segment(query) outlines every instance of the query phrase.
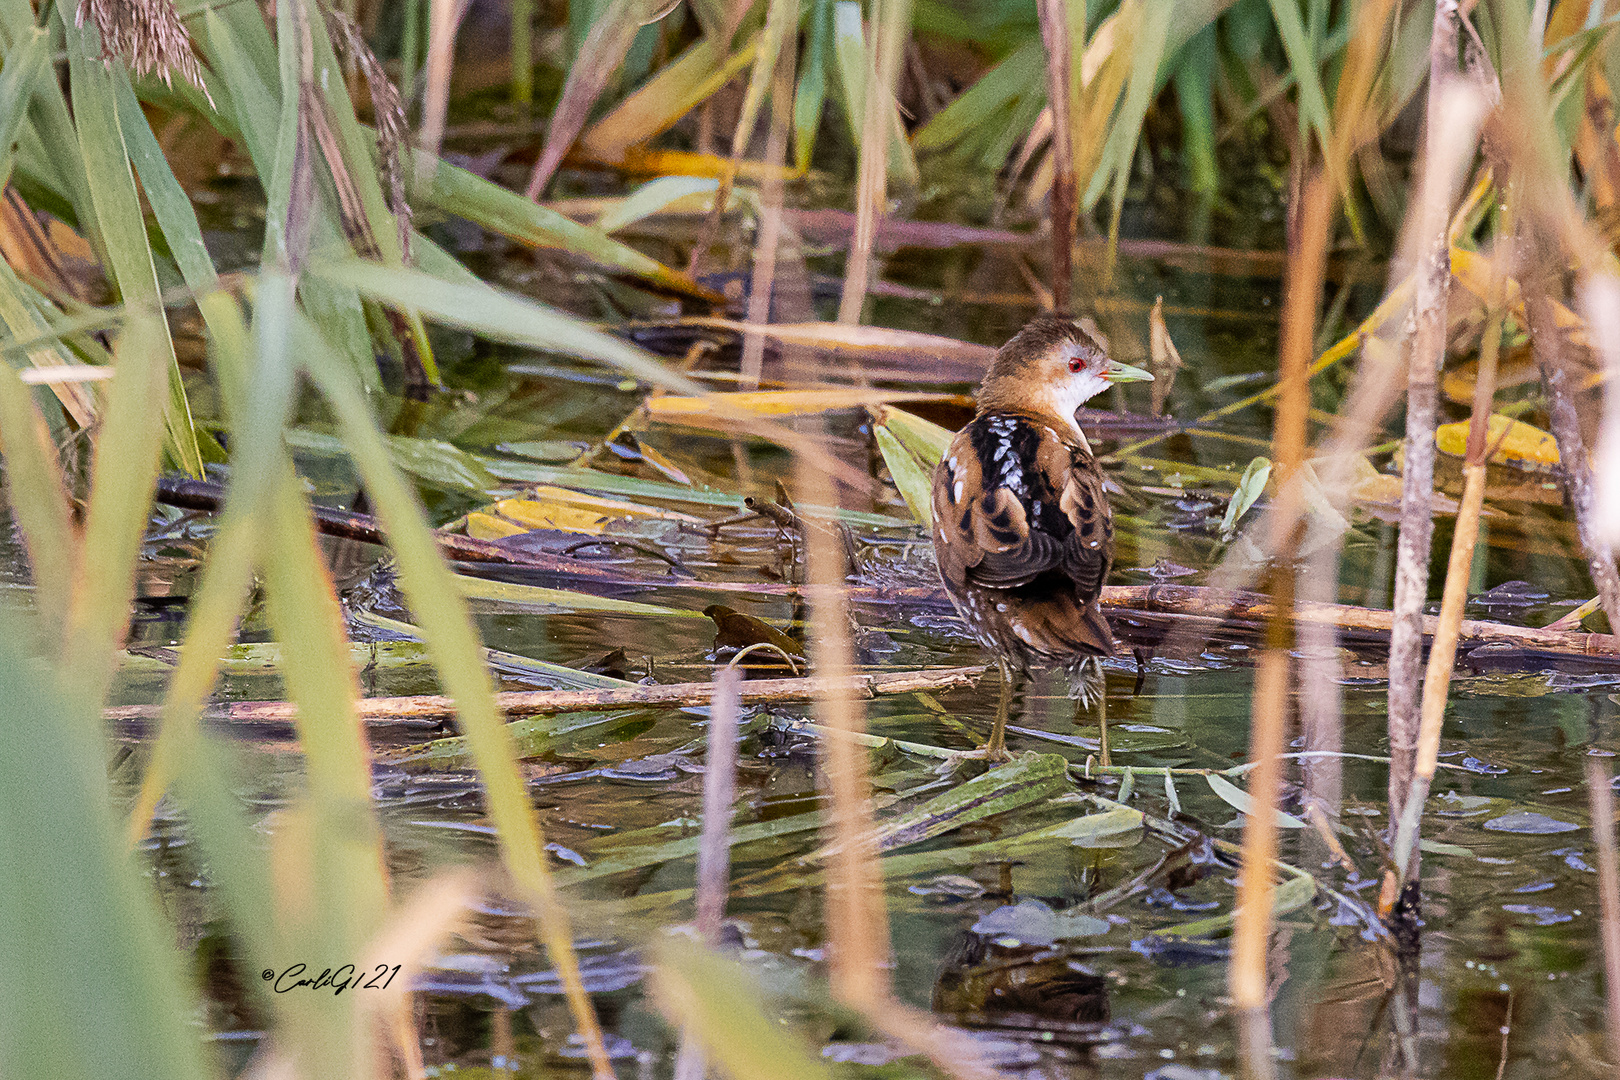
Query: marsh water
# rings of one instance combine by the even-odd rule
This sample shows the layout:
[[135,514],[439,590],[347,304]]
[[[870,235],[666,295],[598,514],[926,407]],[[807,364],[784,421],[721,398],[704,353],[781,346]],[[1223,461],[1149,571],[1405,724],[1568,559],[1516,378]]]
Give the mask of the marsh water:
[[[1596,877],[1583,774],[1585,759],[1617,749],[1617,670],[1486,649],[1462,658],[1452,684],[1439,773],[1425,819],[1423,932],[1417,1017],[1404,1019],[1391,996],[1395,969],[1371,925],[1385,821],[1385,665],[1377,648],[1341,649],[1339,670],[1345,749],[1340,837],[1354,869],[1335,861],[1310,829],[1284,829],[1280,858],[1316,879],[1315,895],[1280,916],[1271,951],[1274,1035],[1285,1076],[1377,1076],[1392,1067],[1404,1036],[1427,1076],[1580,1076],[1601,1069],[1603,1014]],[[1072,779],[1053,795],[897,852],[886,883],[898,996],[974,1033],[986,1058],[1011,1075],[1183,1080],[1235,1074],[1235,1042],[1226,997],[1226,929],[1195,924],[1231,914],[1236,870],[1206,839],[1237,841],[1242,816],[1202,777]],[[578,949],[621,1076],[670,1076],[677,1040],[647,1000],[643,947],[689,919],[705,755],[706,713],[671,708],[566,716],[524,766],[579,935]],[[803,727],[808,704],[746,711],[734,828],[753,838],[735,846],[723,947],[748,966],[765,1007],[843,1076],[926,1076],[927,1070],[829,1003],[820,874],[816,870],[817,736]],[[412,420],[408,436],[470,451],[498,480],[482,494],[419,467],[422,496],[438,524],[451,521],[598,441],[641,402],[648,390],[566,358],[507,350],[442,333],[439,356],[451,388]],[[1125,360],[1145,354],[1148,306],[1160,295],[1184,364],[1166,411],[1189,419],[1264,387],[1275,368],[1280,263],[1236,260],[1190,245],[1122,256],[1105,293],[1098,265],[1080,288]],[[524,914],[493,887],[477,917],[419,981],[425,1059],[436,1075],[585,1075],[557,979]],[[1218,529],[1235,480],[1268,443],[1271,412],[1257,406],[1111,462],[1120,528],[1114,583],[1202,583],[1225,552]],[[1115,764],[1230,770],[1246,758],[1255,641],[1229,635],[1164,654],[1149,646],[1106,663],[1106,709]],[[509,655],[661,682],[706,680],[717,661],[715,624],[704,617],[602,614],[479,601],[484,644]],[[1030,316],[1015,246],[963,244],[892,252],[869,321],[997,346]],[[669,582],[619,596],[692,613],[718,601],[791,630],[802,613],[783,595],[704,592],[700,581],[778,583],[794,554],[774,528],[755,520],[710,530],[676,522],[643,522],[618,531],[679,560],[691,578],[634,547],[581,549],[578,556]],[[1473,580],[1472,616],[1543,626],[1590,595],[1565,512],[1552,502],[1495,501]],[[404,887],[449,864],[494,864],[496,850],[473,773],[381,759],[374,785],[394,879]],[[256,1016],[229,969],[232,948],[180,819],[163,811],[144,854],[211,1000],[207,1024],[229,1060],[243,1061],[256,1043]],[[150,541],[131,653],[116,694],[125,704],[158,701],[209,528],[207,517],[166,511]],[[494,282],[608,323],[671,321],[672,303],[446,223],[434,234]],[[632,497],[711,521],[736,516],[741,496],[767,494],[792,463],[763,443],[745,442],[746,478],[729,434],[653,425],[636,438],[716,496],[706,504]],[[861,663],[882,670],[989,663],[943,606],[866,603],[855,606]],[[964,751],[982,743],[998,703],[994,668],[976,687],[870,701],[869,731],[895,740]],[[1020,685],[1009,743],[1014,754],[1057,755],[1082,771],[1096,751],[1097,720],[1048,679]],[[898,496],[860,497],[855,533],[867,584],[932,585],[931,553]],[[893,817],[983,770],[886,745],[870,755],[878,816]],[[1374,508],[1355,511],[1343,536],[1340,599],[1387,608],[1396,530]],[[267,817],[300,785],[301,760],[285,731],[234,731],[248,806]],[[419,644],[361,633],[351,658],[369,695],[433,692],[438,686]],[[1078,794],[1090,791],[1177,822],[1189,844],[1155,830],[1019,845],[1020,835],[1095,811]],[[218,692],[228,700],[280,698],[274,641],[250,618]],[[350,506],[358,485],[311,411],[298,458],[319,502]],[[1382,268],[1344,266],[1324,299],[1338,337],[1380,297]],[[335,575],[359,608],[389,594],[381,549],[334,548]],[[1091,442],[1102,455],[1159,430],[1139,423],[1148,401],[1133,395],[1121,403],[1138,421],[1096,417]],[[1218,245],[1276,247],[1277,215],[1217,221]],[[875,470],[867,418],[851,411],[832,420],[841,454]],[[839,252],[810,249],[808,302],[829,318]],[[660,482],[668,479],[626,444],[595,459],[595,470]],[[1187,243],[1183,232],[1133,202],[1126,237]],[[555,685],[519,661],[498,667],[505,690]],[[421,742],[433,732],[377,727],[379,751]],[[1321,378],[1313,404],[1332,412],[1347,381],[1337,371]],[[224,252],[235,242],[225,210],[211,239]],[[137,772],[115,772],[116,796],[132,799]],[[1451,532],[1441,517],[1436,540],[1437,583]],[[536,533],[531,542],[558,550],[576,538]]]

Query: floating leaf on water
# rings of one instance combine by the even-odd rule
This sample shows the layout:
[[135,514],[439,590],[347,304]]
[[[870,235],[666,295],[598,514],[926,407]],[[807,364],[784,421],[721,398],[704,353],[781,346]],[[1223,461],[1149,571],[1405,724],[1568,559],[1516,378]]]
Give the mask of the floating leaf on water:
[[[1213,792],[1224,801],[1246,815],[1253,812],[1254,802],[1251,795],[1222,776],[1212,773],[1205,776],[1206,781]],[[1276,826],[1286,828],[1303,828],[1306,824],[1298,818],[1278,810],[1276,810]]]
[[[755,617],[735,610],[725,605],[715,604],[704,609],[703,614],[714,621],[717,627],[716,646],[739,649],[760,643],[771,644],[794,656],[804,656],[803,644]],[[769,656],[759,656],[761,662],[767,661]]]
[[653,605],[604,597],[571,590],[547,588],[461,575],[455,575],[455,582],[465,598],[510,605],[555,607],[566,610],[589,611],[642,615],[693,615],[697,613]]
[[[1280,916],[1304,906],[1315,896],[1316,888],[1314,880],[1309,875],[1290,875],[1276,887],[1273,893],[1273,917]],[[1160,931],[1158,936],[1169,937],[1202,937],[1224,931],[1233,924],[1237,913],[1233,912],[1170,927]]]
[[971,928],[974,933],[999,939],[1012,939],[1024,945],[1051,946],[1058,941],[1104,934],[1112,927],[1108,921],[1093,915],[1076,912],[1058,913],[1041,900],[1027,900],[1014,905],[1005,905],[982,916]]
[[1518,811],[1496,818],[1488,820],[1482,824],[1486,830],[1531,835],[1541,835],[1554,834],[1578,830],[1582,826],[1556,819],[1542,813],[1531,811]]
[[[1494,413],[1487,420],[1486,445],[1490,463],[1510,465],[1540,471],[1555,469],[1560,460],[1556,441],[1552,435],[1524,422]],[[1465,455],[1470,422],[1464,421],[1438,426],[1435,437],[1438,449],[1447,454],[1460,457]]]
[[1223,539],[1230,539],[1238,522],[1262,494],[1271,474],[1272,464],[1268,458],[1258,456],[1253,459],[1245,470],[1229,503],[1221,528]]
[[520,534],[527,531],[525,527],[508,520],[485,513],[475,511],[467,514],[465,520],[466,535],[475,539],[493,541]]
[[[1527,348],[1507,351],[1499,358],[1496,379],[1496,387],[1498,392],[1540,382],[1540,373]],[[1473,360],[1455,366],[1444,373],[1441,382],[1442,391],[1449,400],[1461,404],[1471,404],[1478,375],[1478,360]]]
[[987,893],[986,887],[973,879],[962,875],[942,874],[925,883],[921,883],[909,886],[907,891],[914,895],[925,896],[940,896],[961,899],[975,899]]
[[544,463],[564,464],[577,459],[589,447],[586,443],[562,440],[530,440],[500,444],[495,448],[502,453]]
[[530,491],[530,497],[537,501],[559,504],[597,512],[613,517],[671,520],[691,525],[704,525],[704,520],[696,516],[658,507],[648,506],[579,492],[563,487],[548,485],[537,485]]
[[600,535],[611,518],[604,512],[550,502],[520,499],[499,500],[492,507],[501,517],[526,529],[546,529],[595,535]]

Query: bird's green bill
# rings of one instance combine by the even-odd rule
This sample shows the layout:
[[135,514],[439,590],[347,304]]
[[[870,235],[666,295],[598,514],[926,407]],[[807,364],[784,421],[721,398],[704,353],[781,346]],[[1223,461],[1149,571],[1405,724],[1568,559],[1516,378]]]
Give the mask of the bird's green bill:
[[1120,363],[1116,361],[1109,361],[1107,366],[1101,374],[1104,380],[1110,383],[1121,383],[1143,381],[1153,381],[1154,377],[1150,372],[1141,368]]

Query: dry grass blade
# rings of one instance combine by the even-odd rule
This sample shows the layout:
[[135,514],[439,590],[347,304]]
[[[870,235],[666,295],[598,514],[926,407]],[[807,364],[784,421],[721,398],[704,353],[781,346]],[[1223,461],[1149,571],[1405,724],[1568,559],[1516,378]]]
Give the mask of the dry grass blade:
[[411,1006],[412,987],[421,970],[434,956],[441,942],[460,927],[479,895],[479,876],[469,869],[458,869],[445,872],[418,886],[406,902],[381,926],[358,969],[363,972],[398,967],[392,978],[374,992],[361,996],[366,1012],[378,1018],[392,1036],[397,1051],[411,1078],[424,1076],[421,1048]]
[[1595,452],[1595,473],[1599,479],[1594,508],[1594,531],[1603,541],[1611,545],[1620,539],[1620,397],[1620,310],[1620,280],[1610,274],[1594,274],[1585,282],[1582,292],[1582,308],[1608,377],[1605,384],[1603,418]]
[[736,667],[728,665],[716,672],[708,733],[703,796],[703,831],[697,869],[695,926],[702,940],[711,947],[718,945],[721,920],[724,912],[729,871],[729,829],[736,786],[737,745],[742,676]]

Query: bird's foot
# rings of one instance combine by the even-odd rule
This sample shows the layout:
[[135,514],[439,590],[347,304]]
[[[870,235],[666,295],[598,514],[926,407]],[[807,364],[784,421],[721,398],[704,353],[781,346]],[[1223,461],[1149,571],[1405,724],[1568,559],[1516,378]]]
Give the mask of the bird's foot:
[[963,759],[982,760],[994,764],[1003,764],[1013,760],[1013,756],[1007,749],[1005,742],[992,739],[989,743],[979,746],[976,750],[959,752],[956,756]]

